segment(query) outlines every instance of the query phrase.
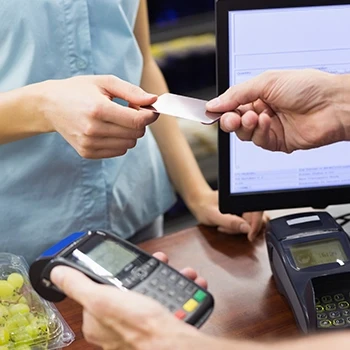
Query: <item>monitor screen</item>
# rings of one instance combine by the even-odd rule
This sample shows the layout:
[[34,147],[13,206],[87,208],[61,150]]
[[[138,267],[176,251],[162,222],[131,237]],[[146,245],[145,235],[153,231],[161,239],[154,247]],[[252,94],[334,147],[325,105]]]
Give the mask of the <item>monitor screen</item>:
[[[323,71],[340,74],[350,73],[350,21],[350,4],[319,6],[311,6],[271,7],[266,4],[266,8],[251,9],[248,2],[248,9],[226,6],[227,34],[226,38],[227,70],[218,67],[218,74],[228,74],[226,89],[221,78],[221,90],[225,90],[230,86],[244,82],[267,70],[315,68]],[[320,189],[339,188],[350,185],[350,158],[343,155],[350,154],[350,142],[342,142],[310,150],[301,150],[288,154],[264,150],[250,142],[241,141],[232,132],[224,144],[228,148],[226,160],[227,164],[227,195],[242,197],[269,193],[270,195]],[[306,200],[288,204],[288,198],[280,198],[284,203],[269,203],[267,209],[313,205]],[[266,208],[253,204],[251,210]],[[221,47],[226,44],[219,37],[217,42],[221,41]],[[222,35],[222,31],[218,30],[218,35]],[[219,51],[218,56],[224,54]]]

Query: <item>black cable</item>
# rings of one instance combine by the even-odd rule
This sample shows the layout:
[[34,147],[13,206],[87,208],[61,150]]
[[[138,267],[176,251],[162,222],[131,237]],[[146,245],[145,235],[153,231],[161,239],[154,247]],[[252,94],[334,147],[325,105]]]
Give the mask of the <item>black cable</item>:
[[341,215],[337,217],[334,217],[334,218],[337,222],[339,225],[344,226],[350,222],[350,213],[346,213],[346,214]]

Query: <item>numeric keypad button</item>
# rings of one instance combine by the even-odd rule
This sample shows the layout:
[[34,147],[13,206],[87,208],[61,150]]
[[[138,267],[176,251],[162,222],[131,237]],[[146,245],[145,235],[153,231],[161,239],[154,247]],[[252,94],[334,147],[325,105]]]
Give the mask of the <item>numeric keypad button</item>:
[[194,284],[190,284],[186,287],[185,292],[191,295],[195,293],[194,292],[197,290],[197,286]]
[[329,317],[332,318],[339,318],[341,315],[339,311],[332,311],[330,312],[329,313]]
[[328,295],[324,296],[321,298],[321,300],[322,302],[326,304],[327,303],[331,303],[332,301],[332,297]]
[[345,298],[343,294],[341,293],[334,295],[334,301],[339,302],[345,300]]
[[348,309],[342,311],[342,316],[346,317],[349,316],[350,316],[350,310]]
[[323,320],[319,322],[320,327],[324,328],[328,328],[332,326],[332,324],[330,320]]
[[319,313],[323,312],[324,311],[324,307],[321,305],[317,305],[315,308],[316,312]]
[[162,292],[165,292],[167,288],[168,287],[164,284],[160,284],[159,286],[158,284],[158,290]]
[[168,293],[169,298],[170,297],[174,297],[176,294],[174,290],[169,290]]
[[166,267],[164,267],[160,270],[160,274],[163,276],[168,276],[172,271]]
[[181,295],[180,295],[176,297],[176,299],[179,303],[183,303],[188,300],[187,299],[185,296]]
[[336,326],[343,326],[345,324],[345,320],[342,318],[337,318],[339,319],[334,319],[333,321],[333,325]]
[[175,283],[176,283],[179,278],[179,275],[176,273],[172,272],[169,276],[168,278],[170,282]]
[[335,311],[336,309],[336,304],[334,303],[329,304],[325,305],[325,310],[328,311]]
[[343,301],[338,303],[338,307],[341,309],[348,309],[349,307],[349,303],[347,301]]
[[320,313],[318,314],[317,315],[317,319],[320,320],[327,319],[327,314],[325,313]]
[[188,281],[182,278],[180,279],[179,280],[176,285],[181,289],[183,289],[188,285]]

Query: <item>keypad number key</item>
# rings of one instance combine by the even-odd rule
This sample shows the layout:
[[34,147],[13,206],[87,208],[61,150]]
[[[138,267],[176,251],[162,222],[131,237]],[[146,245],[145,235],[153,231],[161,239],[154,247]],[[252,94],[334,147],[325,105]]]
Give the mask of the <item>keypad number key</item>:
[[338,318],[341,316],[340,312],[338,311],[333,311],[329,312],[329,317],[333,319]]
[[345,324],[345,320],[342,318],[338,318],[333,320],[333,325],[336,326],[343,326]]
[[330,303],[332,304],[326,304],[325,306],[325,310],[328,311],[335,311],[336,309],[336,304],[334,303]]
[[321,305],[317,305],[315,308],[316,312],[319,313],[323,312],[324,311],[324,307]]
[[346,317],[350,316],[350,310],[348,309],[342,311],[342,316]]
[[338,303],[338,307],[341,309],[348,309],[349,307],[349,303],[347,301],[343,301]]
[[317,318],[318,320],[322,320],[327,319],[327,314],[325,313],[319,313],[318,315],[317,313]]
[[332,326],[332,322],[331,321],[327,319],[328,320],[323,320],[319,322],[320,327],[325,328],[331,327]]
[[344,294],[340,293],[339,293],[335,295],[334,296],[334,301],[339,302],[345,300]]
[[325,295],[327,296],[322,296],[321,299],[322,303],[327,304],[331,303],[333,301],[331,296],[329,295]]

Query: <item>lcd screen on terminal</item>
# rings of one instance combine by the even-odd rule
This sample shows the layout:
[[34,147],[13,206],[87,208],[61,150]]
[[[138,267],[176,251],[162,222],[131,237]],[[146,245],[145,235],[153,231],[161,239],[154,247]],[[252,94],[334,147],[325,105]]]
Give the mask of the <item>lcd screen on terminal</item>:
[[328,239],[326,240],[319,240],[315,242],[298,244],[291,246],[290,249],[296,267],[301,269],[313,266],[337,262],[342,262],[349,261],[344,251],[340,241],[337,239]]

